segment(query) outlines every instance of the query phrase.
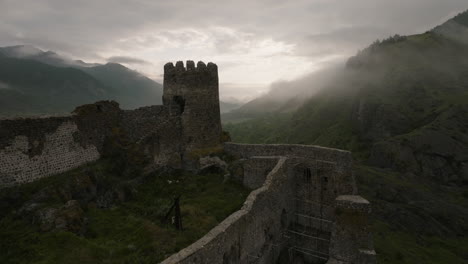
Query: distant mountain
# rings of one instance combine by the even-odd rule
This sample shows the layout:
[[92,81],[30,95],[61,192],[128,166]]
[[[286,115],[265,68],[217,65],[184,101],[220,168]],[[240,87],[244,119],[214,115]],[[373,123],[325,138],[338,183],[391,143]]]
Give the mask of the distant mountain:
[[31,60],[13,58],[0,56],[0,116],[24,115],[39,114],[56,114],[69,113],[76,106],[85,103],[91,103],[108,97],[108,88],[91,76],[80,70],[72,68],[63,68],[57,67]]
[[222,123],[236,123],[257,118],[263,117],[275,113],[281,114],[288,113],[292,112],[296,110],[305,102],[306,98],[294,97],[282,100],[280,99],[268,97],[259,97],[244,104],[228,112],[221,111],[222,115]]
[[220,109],[221,113],[228,113],[239,108],[242,104],[241,103],[233,102],[220,101]]
[[94,64],[86,63],[80,60],[72,60],[65,57],[61,56],[54,52],[50,51],[44,51],[40,49],[30,45],[16,45],[18,46],[0,47],[0,53],[7,57],[22,59],[26,59],[33,60],[59,67],[88,67],[97,66],[100,64]]
[[120,64],[114,63],[106,63],[108,64],[91,67],[83,67],[80,69],[89,74],[104,84],[110,87],[109,92],[112,96],[111,98],[119,102],[122,108],[131,109],[149,105],[157,105],[162,104],[162,85],[146,77],[135,71],[129,69]]
[[0,100],[7,103],[0,106],[0,116],[5,116],[31,114],[50,114],[67,113],[78,105],[105,99],[118,101],[123,109],[131,109],[143,106],[162,104],[162,85],[142,75],[119,64],[111,63],[104,65],[86,63],[82,61],[71,60],[50,51],[45,52],[32,46],[13,46],[0,48],[0,55],[3,59],[0,75],[0,87],[9,87],[0,90],[2,95]]
[[274,113],[282,114],[293,112],[298,109],[311,97],[317,93],[320,89],[326,89],[328,84],[337,77],[337,75],[343,68],[335,66],[320,70],[312,73],[299,79],[291,81],[284,81],[273,83],[270,87],[269,92],[254,99],[246,103],[240,107],[228,113],[222,114],[222,119],[224,123],[233,122],[238,122],[243,120],[247,120],[260,117]]
[[323,89],[319,91],[303,104],[298,110],[291,113],[273,113],[244,122],[225,125],[234,141],[250,143],[289,143],[314,144],[345,149],[353,151],[355,159],[355,173],[361,193],[372,202],[375,219],[373,226],[379,263],[468,263],[468,258],[466,254],[468,227],[468,44],[464,37],[468,20],[466,11],[431,31],[419,35],[407,36],[395,36],[376,42],[348,60],[346,67]]

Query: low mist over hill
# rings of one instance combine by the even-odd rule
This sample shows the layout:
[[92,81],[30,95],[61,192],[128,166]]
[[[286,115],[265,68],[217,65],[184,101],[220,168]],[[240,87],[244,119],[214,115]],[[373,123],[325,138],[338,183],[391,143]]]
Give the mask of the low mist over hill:
[[[274,112],[283,113],[292,112],[296,110],[306,102],[312,95],[316,94],[319,90],[331,88],[331,86],[346,86],[346,83],[338,84],[338,82],[348,82],[349,74],[354,75],[353,79],[375,79],[375,71],[371,72],[362,71],[358,73],[365,76],[356,77],[356,72],[353,73],[350,67],[344,68],[341,61],[338,65],[332,65],[313,73],[307,75],[297,80],[277,82],[271,85],[269,92],[248,102],[223,118],[225,122],[236,121],[240,119],[248,119],[265,115]],[[468,44],[468,19],[466,13],[462,13],[442,24],[429,32],[444,36],[444,38]],[[406,52],[411,53],[408,59],[415,60],[415,62],[423,62],[420,60],[427,60],[427,63],[437,62],[436,54],[429,54],[429,58],[415,58],[412,50],[406,50]],[[387,39],[383,42],[387,44],[405,39],[406,38],[396,35]],[[378,45],[382,41],[377,41],[372,45],[360,53],[367,53]],[[356,60],[364,58],[356,56],[354,62],[352,58],[347,64],[362,63]],[[390,63],[388,55],[385,63]],[[401,61],[396,60],[392,63],[400,63]],[[448,49],[451,47],[447,46],[444,48]],[[399,52],[398,49],[393,52]],[[375,57],[371,59],[379,59]]]
[[270,87],[270,90],[265,94],[248,102],[237,108],[227,113],[223,114],[223,122],[237,122],[267,115],[274,113],[290,113],[301,107],[308,99],[319,91],[326,88],[335,80],[339,79],[343,71],[343,66],[339,65],[333,65],[307,75],[299,79],[291,81],[281,81],[273,83]]
[[[377,41],[348,60],[345,68],[318,91],[314,87],[314,79],[309,80],[313,94],[298,110],[287,113],[275,112],[244,122],[226,125],[234,141],[254,143],[289,143],[312,144],[352,150],[356,159],[356,175],[362,192],[372,201],[376,218],[375,223],[376,244],[381,263],[466,263],[468,256],[461,249],[468,247],[468,166],[468,44],[465,40],[468,35],[468,14],[466,11],[431,31],[419,35],[391,37],[382,41]],[[292,90],[285,84],[284,91]],[[288,99],[275,105],[284,105]]]

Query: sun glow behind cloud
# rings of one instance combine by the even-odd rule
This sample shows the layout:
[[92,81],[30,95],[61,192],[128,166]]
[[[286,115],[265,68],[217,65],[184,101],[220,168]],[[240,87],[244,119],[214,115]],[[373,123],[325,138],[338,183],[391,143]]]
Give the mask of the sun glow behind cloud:
[[125,38],[120,39],[110,47],[103,50],[99,55],[104,58],[110,58],[118,56],[133,58],[146,61],[151,63],[123,63],[156,80],[161,82],[163,65],[169,61],[175,62],[179,60],[212,61],[218,65],[221,85],[221,98],[233,97],[243,100],[248,100],[266,91],[272,82],[280,80],[291,80],[314,70],[317,63],[308,58],[294,55],[295,44],[277,41],[272,38],[260,38],[251,33],[242,32],[226,27],[213,27],[204,29],[186,28],[164,31],[155,31],[147,30]]

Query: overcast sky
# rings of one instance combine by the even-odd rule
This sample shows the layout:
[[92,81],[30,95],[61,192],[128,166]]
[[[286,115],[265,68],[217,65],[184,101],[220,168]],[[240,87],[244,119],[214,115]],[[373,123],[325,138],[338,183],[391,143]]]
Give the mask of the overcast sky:
[[161,80],[164,62],[181,60],[212,61],[218,64],[221,87],[221,95],[224,99],[233,97],[245,100],[264,92],[271,83],[280,80],[291,80],[330,64],[343,60],[374,41],[397,33],[402,35],[420,33],[430,29],[468,8],[468,0],[235,0],[230,1],[214,0],[43,0],[0,0],[0,46],[30,44],[46,50],[51,50],[75,59],[82,59],[88,62],[119,62],[156,80]]

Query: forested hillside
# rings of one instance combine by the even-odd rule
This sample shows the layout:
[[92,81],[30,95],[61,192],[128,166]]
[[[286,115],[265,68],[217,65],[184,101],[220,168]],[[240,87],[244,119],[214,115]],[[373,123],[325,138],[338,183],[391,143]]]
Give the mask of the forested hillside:
[[380,263],[464,263],[468,261],[467,249],[468,214],[468,44],[446,34],[441,29],[467,17],[467,12],[432,31],[412,36],[395,36],[382,41],[378,41],[348,60],[346,67],[338,77],[293,113],[272,113],[250,121],[225,125],[234,141],[253,143],[287,143],[314,144],[350,150],[354,152],[355,161],[355,173],[361,192],[373,203],[375,220],[374,224],[376,245]]

